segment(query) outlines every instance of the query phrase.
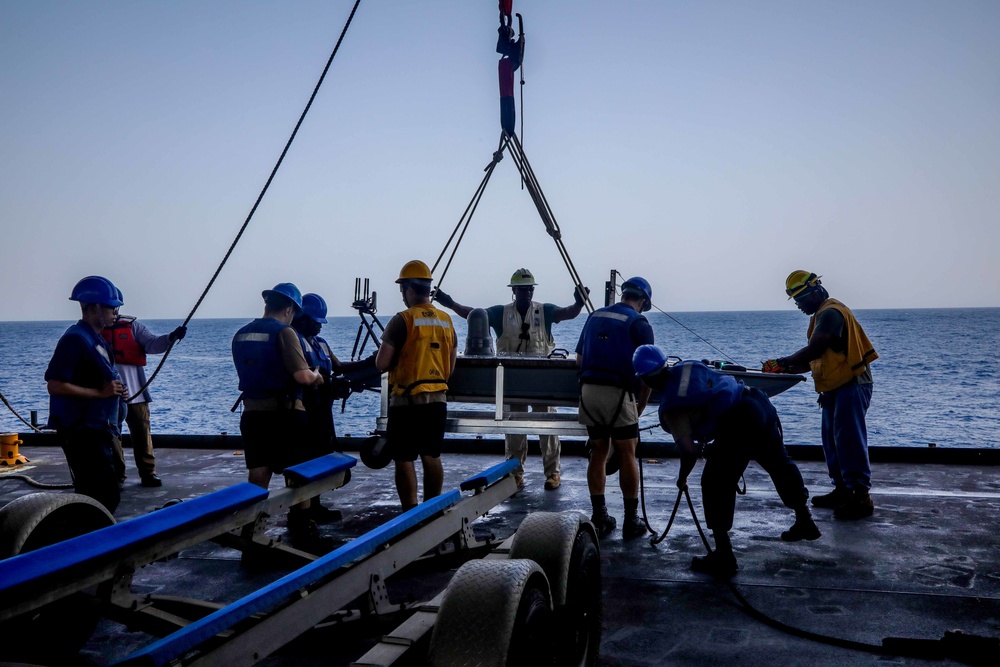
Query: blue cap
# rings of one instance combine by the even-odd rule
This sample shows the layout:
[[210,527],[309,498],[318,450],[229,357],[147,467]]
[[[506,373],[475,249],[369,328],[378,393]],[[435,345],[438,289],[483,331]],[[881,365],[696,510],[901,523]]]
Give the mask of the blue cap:
[[84,304],[93,303],[111,307],[118,307],[124,304],[122,294],[110,280],[100,276],[89,276],[82,279],[75,285],[69,298],[70,300],[77,301]]
[[324,299],[316,293],[308,293],[302,296],[302,314],[317,323],[322,324],[327,323],[326,314],[327,316],[327,305]]
[[650,375],[659,371],[666,365],[667,361],[666,356],[659,347],[649,344],[643,344],[636,349],[631,360],[637,376],[641,377]]
[[296,312],[302,311],[302,298],[300,290],[292,283],[279,283],[270,290],[263,290],[262,297],[267,299],[270,294],[276,293],[287,298],[292,301]]

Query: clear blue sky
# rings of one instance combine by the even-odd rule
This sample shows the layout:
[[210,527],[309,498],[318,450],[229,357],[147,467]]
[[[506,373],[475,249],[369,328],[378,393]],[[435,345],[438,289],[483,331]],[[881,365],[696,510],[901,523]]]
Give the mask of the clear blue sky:
[[[527,24],[524,149],[553,208],[576,266],[596,295],[611,268],[650,279],[656,304],[667,311],[789,309],[782,287],[787,272],[801,267],[821,273],[830,291],[853,307],[1000,306],[996,257],[1000,244],[1000,7],[997,1],[697,2],[514,1]],[[94,273],[110,276],[125,293],[127,312],[147,318],[186,316],[240,227],[293,127],[347,18],[352,2],[68,2],[0,0],[0,268],[0,320],[73,319],[78,313],[66,297],[77,278]],[[355,276],[368,276],[380,294],[380,312],[395,312],[400,304],[393,282],[401,264],[414,257],[433,262],[479,182],[499,138],[495,0],[412,1],[364,0],[329,76],[265,200],[197,317],[251,317],[260,313],[260,291],[286,279],[325,296],[335,314],[349,314]],[[506,301],[509,274],[522,265],[536,272],[539,300],[571,303],[572,284],[508,157],[500,164],[443,287],[463,304],[489,305]]]

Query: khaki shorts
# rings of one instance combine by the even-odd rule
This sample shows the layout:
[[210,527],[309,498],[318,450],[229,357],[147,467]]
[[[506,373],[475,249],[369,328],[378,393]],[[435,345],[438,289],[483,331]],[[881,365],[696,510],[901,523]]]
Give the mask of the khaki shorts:
[[581,388],[581,399],[578,422],[587,426],[590,437],[612,437],[616,439],[626,439],[638,437],[638,415],[636,401],[632,392],[614,386],[583,384]]

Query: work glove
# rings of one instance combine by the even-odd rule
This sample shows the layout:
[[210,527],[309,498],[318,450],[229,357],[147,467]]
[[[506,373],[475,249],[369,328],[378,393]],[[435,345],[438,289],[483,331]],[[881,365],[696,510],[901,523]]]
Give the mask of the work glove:
[[435,292],[434,299],[441,305],[449,309],[453,309],[455,305],[454,299],[447,294],[443,292],[439,287]]
[[681,478],[679,477],[676,482],[676,485],[679,490],[683,491],[687,490],[687,478],[685,477]]
[[178,327],[169,334],[169,340],[172,342],[181,340],[185,337],[186,333],[186,326],[182,326],[184,325]]
[[770,359],[762,362],[762,366],[761,368],[762,372],[779,374],[788,372],[787,367],[780,363],[784,360],[778,359]]
[[586,297],[590,292],[589,288],[583,287],[585,293],[581,292],[581,288],[579,286],[574,289],[574,295],[575,305],[579,306],[583,306],[586,301]]

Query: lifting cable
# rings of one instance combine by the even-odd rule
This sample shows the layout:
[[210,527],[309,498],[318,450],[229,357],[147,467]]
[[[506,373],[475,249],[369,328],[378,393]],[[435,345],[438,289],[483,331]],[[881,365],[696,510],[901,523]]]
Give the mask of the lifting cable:
[[544,195],[519,141],[515,134],[508,135],[512,158],[520,173],[545,227],[547,232],[553,239],[575,286],[584,300],[584,304],[588,313],[592,313],[594,309],[579,273],[574,265],[562,240],[562,235],[553,213]]
[[552,237],[577,291],[584,297],[584,304],[588,312],[594,312],[589,295],[562,239],[561,232],[553,214],[522,149],[516,134],[509,134],[503,132],[497,149],[490,164],[483,170],[487,172],[431,269],[433,275],[454,240],[455,242],[444,268],[437,281],[439,288],[442,283],[475,212],[496,166],[502,160],[504,150],[509,149],[511,156],[534,203],[548,234]]
[[432,276],[461,227],[461,232],[442,272],[438,279],[438,287],[442,283],[468,227],[477,208],[487,185],[497,164],[502,160],[504,151],[509,144],[502,132],[498,148],[494,153],[491,163],[484,168],[485,175],[445,245],[431,269]]
[[[333,50],[311,95],[279,157],[263,187],[244,222],[228,250],[199,298],[181,325],[186,327],[192,318],[216,280],[248,226],[284,159],[318,92],[328,72],[359,6],[361,0],[356,0],[353,7]],[[176,341],[172,340],[158,363],[156,368],[145,384],[131,396],[127,398],[126,402],[130,401],[141,395],[153,381],[161,369]]]

